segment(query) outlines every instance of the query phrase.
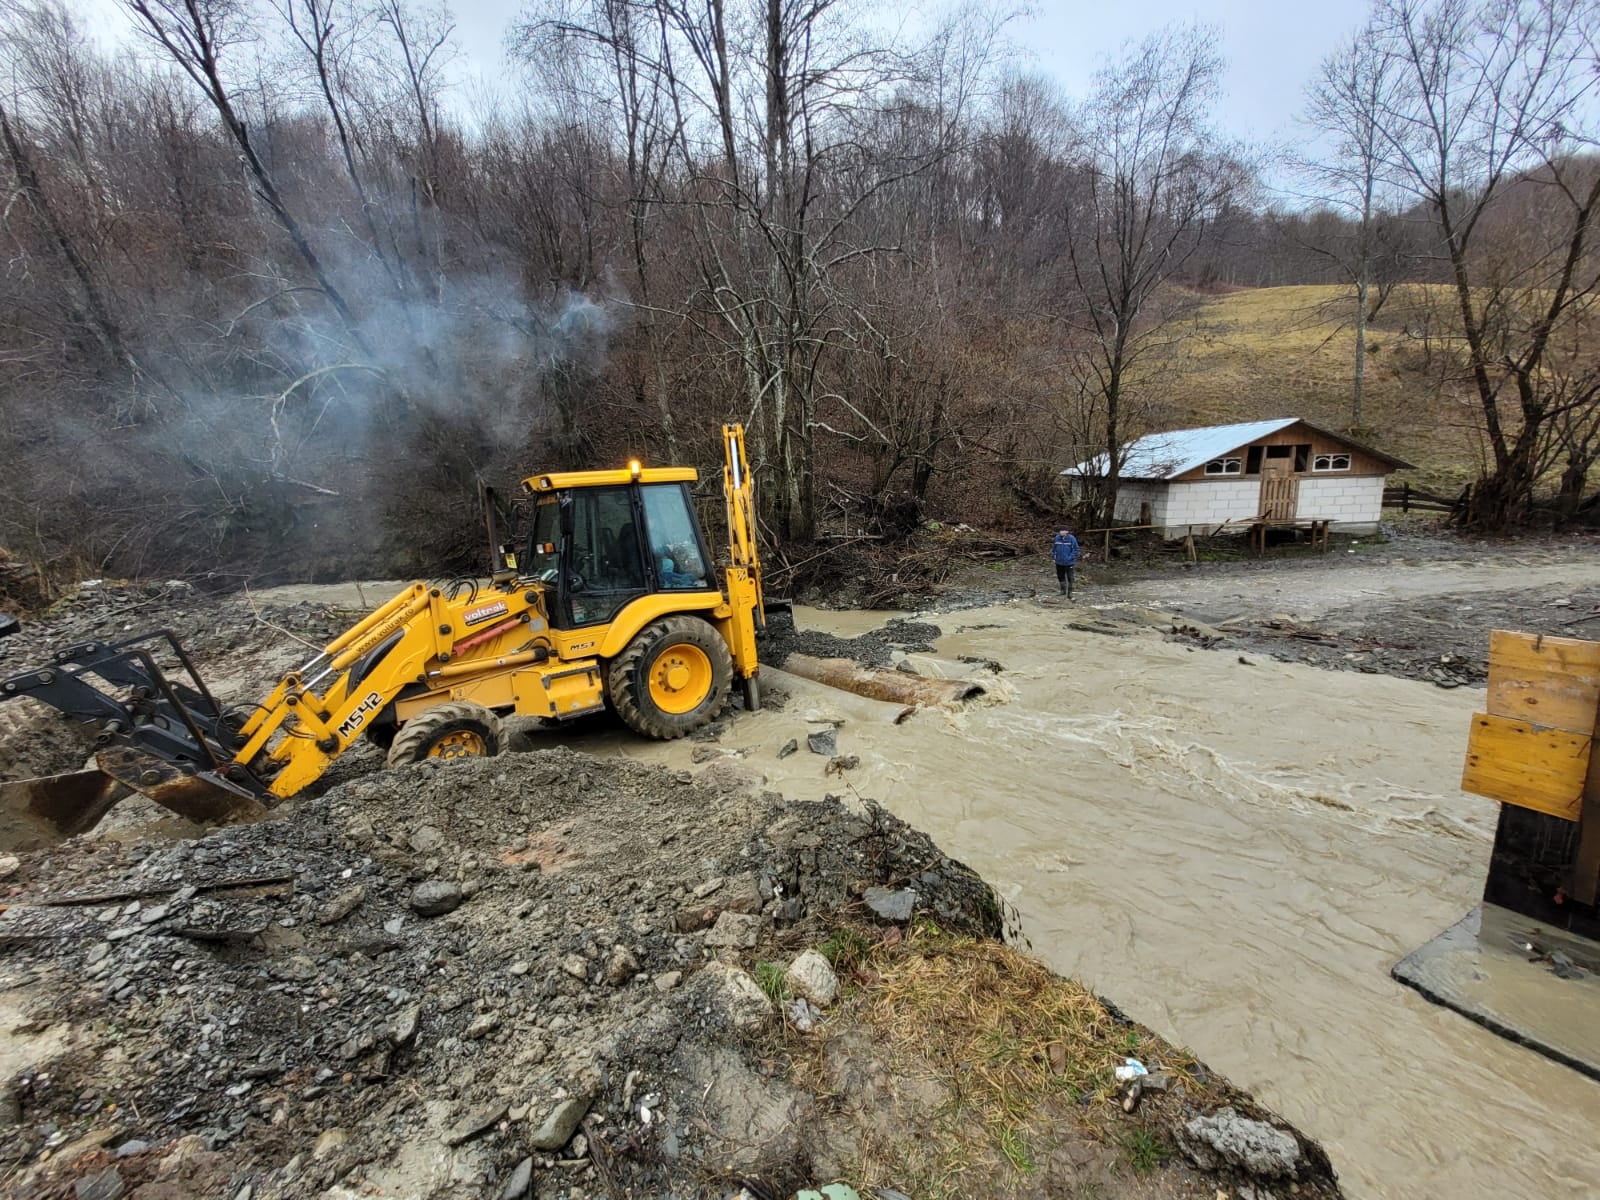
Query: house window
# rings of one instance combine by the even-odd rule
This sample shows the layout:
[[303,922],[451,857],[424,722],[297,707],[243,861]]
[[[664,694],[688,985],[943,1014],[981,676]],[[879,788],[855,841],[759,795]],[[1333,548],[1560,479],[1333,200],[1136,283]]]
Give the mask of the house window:
[[1260,475],[1264,447],[1258,445],[1249,447],[1246,453],[1245,475]]
[[1315,456],[1313,463],[1313,472],[1334,472],[1349,471],[1351,467],[1351,456],[1347,454],[1324,454]]
[[1294,448],[1294,471],[1301,474],[1306,471],[1311,459],[1312,446],[1308,444],[1296,444]]
[[1242,460],[1237,457],[1227,457],[1212,460],[1205,465],[1204,474],[1208,476],[1237,475],[1242,474]]

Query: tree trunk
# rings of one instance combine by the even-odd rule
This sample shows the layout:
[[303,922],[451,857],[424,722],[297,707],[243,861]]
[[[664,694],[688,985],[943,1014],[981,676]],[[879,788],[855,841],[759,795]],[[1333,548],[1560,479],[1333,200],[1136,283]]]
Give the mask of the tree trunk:
[[1586,485],[1590,463],[1573,456],[1568,461],[1561,477],[1555,500],[1555,505],[1558,517],[1563,523],[1572,521],[1579,514]]
[[1363,264],[1363,272],[1357,282],[1355,333],[1355,348],[1350,427],[1353,432],[1362,429],[1362,406],[1366,350],[1367,306],[1368,283]]

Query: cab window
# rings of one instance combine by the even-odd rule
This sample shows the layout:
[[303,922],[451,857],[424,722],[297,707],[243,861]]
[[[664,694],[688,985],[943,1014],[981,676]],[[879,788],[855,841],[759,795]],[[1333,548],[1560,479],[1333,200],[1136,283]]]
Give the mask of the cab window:
[[627,488],[583,488],[572,492],[573,522],[567,586],[573,624],[581,625],[609,621],[625,603],[648,590],[631,496]]
[[641,487],[650,556],[659,587],[664,590],[706,590],[711,586],[703,546],[699,538],[687,489],[681,484],[648,484]]
[[553,496],[537,504],[525,565],[525,577],[552,585],[557,580],[558,572],[560,535],[558,502]]

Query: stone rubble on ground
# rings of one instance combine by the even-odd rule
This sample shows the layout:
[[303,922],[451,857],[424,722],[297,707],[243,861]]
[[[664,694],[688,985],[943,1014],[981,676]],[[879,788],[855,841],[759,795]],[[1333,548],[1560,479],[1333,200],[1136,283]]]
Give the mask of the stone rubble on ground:
[[790,990],[820,1008],[826,1008],[833,1004],[839,993],[839,980],[831,965],[823,955],[814,949],[807,949],[793,960],[785,972],[784,979]]
[[1244,1117],[1230,1107],[1225,1107],[1212,1114],[1193,1118],[1185,1124],[1181,1139],[1183,1149],[1197,1166],[1207,1170],[1230,1166],[1264,1178],[1293,1177],[1300,1165],[1301,1155],[1298,1143],[1293,1136],[1265,1122]]
[[[550,1164],[577,1146],[626,1170],[637,1194],[664,1194],[732,1152],[755,1166],[759,1148],[735,1146],[696,1126],[704,1058],[778,1025],[777,1009],[750,973],[762,955],[809,964],[807,1014],[818,1019],[827,991],[821,955],[801,953],[827,938],[865,882],[913,878],[958,929],[997,933],[988,887],[888,814],[759,794],[738,798],[659,769],[554,750],[491,760],[418,766],[356,777],[266,823],[220,828],[197,840],[145,844],[89,840],[22,857],[23,891],[0,917],[0,934],[12,948],[0,963],[0,986],[27,978],[56,1019],[83,1031],[82,1055],[20,1074],[10,1124],[0,1119],[0,1153],[20,1166],[18,1197],[35,1200],[65,1163],[60,1148],[94,1130],[106,1104],[127,1116],[105,1135],[96,1175],[122,1143],[148,1144],[117,1162],[133,1191],[179,1139],[193,1139],[181,1183],[163,1182],[159,1200],[209,1200],[251,1187],[253,1200],[304,1200],[376,1190],[434,1200],[500,1195],[532,1151],[527,1195],[563,1195],[590,1178]],[[524,869],[528,845],[562,848],[547,869]],[[36,900],[95,895],[94,904],[42,906]],[[633,1073],[632,1100],[621,1102],[622,1080]]]
[[892,889],[880,887],[869,887],[863,893],[862,900],[876,916],[885,921],[904,924],[910,920],[918,898],[918,893],[910,888]]

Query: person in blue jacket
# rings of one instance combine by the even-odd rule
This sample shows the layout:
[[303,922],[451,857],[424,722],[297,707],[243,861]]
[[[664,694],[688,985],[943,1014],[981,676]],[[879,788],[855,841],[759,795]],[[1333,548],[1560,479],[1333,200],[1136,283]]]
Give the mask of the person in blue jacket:
[[1075,570],[1080,554],[1080,545],[1068,526],[1062,526],[1057,530],[1052,547],[1052,557],[1055,564],[1060,592],[1071,600],[1073,594]]

